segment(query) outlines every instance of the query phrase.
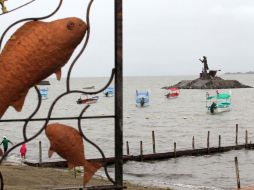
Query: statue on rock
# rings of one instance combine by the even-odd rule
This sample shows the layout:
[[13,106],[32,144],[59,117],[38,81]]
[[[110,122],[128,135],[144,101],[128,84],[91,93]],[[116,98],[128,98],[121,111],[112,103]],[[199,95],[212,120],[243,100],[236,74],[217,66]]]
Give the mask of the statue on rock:
[[206,74],[208,69],[209,71],[208,63],[207,65],[207,60],[206,56],[203,56],[203,60],[199,59],[202,63],[204,63],[203,73],[204,71]]

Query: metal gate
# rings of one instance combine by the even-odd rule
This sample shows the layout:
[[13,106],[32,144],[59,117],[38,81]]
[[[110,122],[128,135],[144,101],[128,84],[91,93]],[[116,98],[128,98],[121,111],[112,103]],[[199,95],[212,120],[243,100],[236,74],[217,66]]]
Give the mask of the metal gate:
[[[37,86],[33,86],[38,96],[38,102],[36,108],[33,112],[28,118],[20,119],[6,119],[0,120],[1,123],[14,122],[24,122],[23,129],[23,141],[15,145],[8,150],[0,160],[0,165],[1,165],[6,156],[12,151],[24,143],[31,141],[41,134],[45,129],[50,120],[78,120],[78,128],[80,133],[85,140],[86,141],[96,147],[100,153],[103,159],[105,160],[105,156],[103,152],[97,144],[91,141],[86,137],[82,131],[81,126],[81,120],[87,119],[91,119],[110,118],[114,119],[115,125],[114,129],[115,131],[115,173],[114,180],[108,173],[106,164],[104,164],[104,170],[106,175],[108,179],[113,185],[101,186],[77,187],[73,189],[123,189],[123,161],[122,157],[123,151],[122,149],[123,145],[123,89],[122,62],[122,0],[114,0],[115,24],[115,65],[110,76],[109,80],[104,87],[99,90],[93,92],[89,92],[81,90],[71,90],[70,86],[71,76],[72,69],[76,62],[83,53],[88,43],[90,34],[90,22],[89,17],[90,9],[94,0],[90,0],[86,12],[86,20],[88,28],[82,48],[75,58],[71,64],[69,68],[67,77],[66,82],[66,91],[58,96],[53,102],[50,107],[48,111],[47,117],[43,118],[33,118],[36,114],[41,106],[42,102],[42,98],[39,90]],[[54,118],[51,116],[55,105],[61,98],[69,94],[78,94],[83,93],[88,95],[97,94],[105,90],[111,83],[114,78],[115,94],[114,98],[115,106],[114,111],[115,113],[111,115],[97,116],[88,116],[90,117],[83,116],[85,111],[89,106],[86,106],[82,111],[78,117],[64,117]],[[0,50],[4,38],[8,31],[14,26],[20,23],[28,21],[37,20],[43,20],[53,16],[61,7],[63,0],[59,0],[59,3],[57,7],[53,12],[46,16],[37,18],[28,18],[17,21],[9,26],[4,32],[1,37],[0,42]],[[29,138],[27,136],[27,127],[29,123],[36,121],[41,121],[45,122],[40,130],[33,136]],[[0,171],[1,190],[5,189],[4,188],[4,177]],[[4,11],[4,1],[6,0],[1,0],[0,2],[2,6],[3,14],[11,12],[12,10],[8,12]],[[33,0],[28,3],[34,2]]]

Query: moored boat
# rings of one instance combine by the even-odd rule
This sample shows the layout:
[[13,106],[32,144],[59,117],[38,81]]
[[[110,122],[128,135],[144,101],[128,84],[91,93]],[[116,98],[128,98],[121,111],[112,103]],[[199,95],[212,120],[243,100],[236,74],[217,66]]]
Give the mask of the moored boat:
[[40,94],[42,98],[42,100],[44,100],[48,99],[48,87],[39,87]]
[[103,92],[106,97],[114,96],[114,88],[113,87],[109,87],[105,89],[104,92]]
[[181,91],[177,88],[167,88],[166,91],[167,89],[167,94],[165,96],[168,98],[175,98],[179,96],[180,92]]
[[136,90],[136,106],[139,107],[144,107],[149,105],[149,100],[150,98],[148,90],[146,90],[140,91]]
[[226,112],[231,110],[231,92],[227,93],[223,92],[224,93],[219,93],[217,89],[216,94],[216,95],[214,95],[210,96],[207,92],[206,97],[206,107],[208,112],[212,114],[220,113],[222,112]]
[[79,104],[92,104],[97,102],[99,98],[99,96],[94,96],[90,98],[88,97],[87,97],[83,99],[81,97],[76,101],[78,105]]

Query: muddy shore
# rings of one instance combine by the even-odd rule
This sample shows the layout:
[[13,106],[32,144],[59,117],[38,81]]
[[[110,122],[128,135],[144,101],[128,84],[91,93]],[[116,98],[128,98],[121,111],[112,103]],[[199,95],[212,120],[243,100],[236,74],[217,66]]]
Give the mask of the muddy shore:
[[[69,187],[82,186],[82,179],[83,179],[82,175],[78,173],[75,178],[73,170],[66,169],[44,168],[33,167],[24,165],[15,165],[6,163],[0,166],[0,170],[2,173],[4,180],[4,190],[41,190],[57,188],[65,187]],[[129,182],[124,182],[124,185],[127,186],[127,189],[134,190],[162,190],[162,188],[152,187],[141,186],[128,183]],[[95,176],[89,183],[88,186],[97,185],[95,186],[101,185],[105,185],[110,184],[99,176]]]

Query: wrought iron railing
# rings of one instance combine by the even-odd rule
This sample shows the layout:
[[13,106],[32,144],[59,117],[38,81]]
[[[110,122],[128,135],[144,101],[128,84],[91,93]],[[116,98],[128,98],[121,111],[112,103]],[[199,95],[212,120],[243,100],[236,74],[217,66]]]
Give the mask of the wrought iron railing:
[[[94,146],[100,153],[103,159],[105,160],[105,155],[99,146],[84,135],[81,126],[81,121],[85,119],[113,118],[115,122],[115,175],[114,180],[109,174],[107,168],[106,161],[104,164],[104,170],[106,175],[108,179],[112,184],[107,186],[92,186],[87,189],[123,189],[123,173],[122,169],[123,163],[122,155],[123,153],[122,149],[123,145],[123,127],[122,129],[123,121],[123,97],[123,90],[122,67],[122,0],[115,0],[114,4],[115,8],[115,66],[112,70],[111,76],[105,86],[98,90],[93,92],[89,92],[81,90],[71,90],[70,82],[71,80],[71,73],[74,66],[77,61],[83,53],[87,46],[89,40],[90,32],[90,19],[89,21],[90,10],[94,0],[90,0],[87,7],[86,13],[87,31],[83,46],[77,55],[74,59],[69,68],[66,81],[66,91],[55,98],[50,107],[48,111],[47,117],[43,118],[34,118],[34,117],[40,108],[42,104],[42,98],[39,90],[36,85],[34,88],[38,96],[38,102],[36,107],[32,114],[28,117],[23,119],[4,119],[0,120],[1,123],[20,122],[24,122],[23,129],[23,141],[16,144],[7,151],[0,160],[0,166],[7,155],[12,151],[24,143],[31,141],[40,135],[45,129],[50,120],[78,120],[78,129],[84,140]],[[53,117],[51,116],[55,106],[58,101],[65,96],[71,94],[86,94],[88,95],[97,94],[103,91],[112,83],[114,78],[115,84],[115,113],[111,115],[97,116],[84,116],[85,111],[89,108],[89,105],[83,109],[78,117]],[[19,20],[10,25],[3,33],[0,39],[0,50],[2,45],[3,40],[8,31],[14,26],[20,23],[28,21],[39,20],[43,20],[53,16],[61,7],[63,0],[59,0],[59,4],[55,10],[47,16],[35,18],[27,18]],[[29,123],[35,121],[44,121],[44,123],[40,130],[30,138],[27,137],[27,127]],[[5,189],[4,188],[4,177],[0,171],[1,190]]]

